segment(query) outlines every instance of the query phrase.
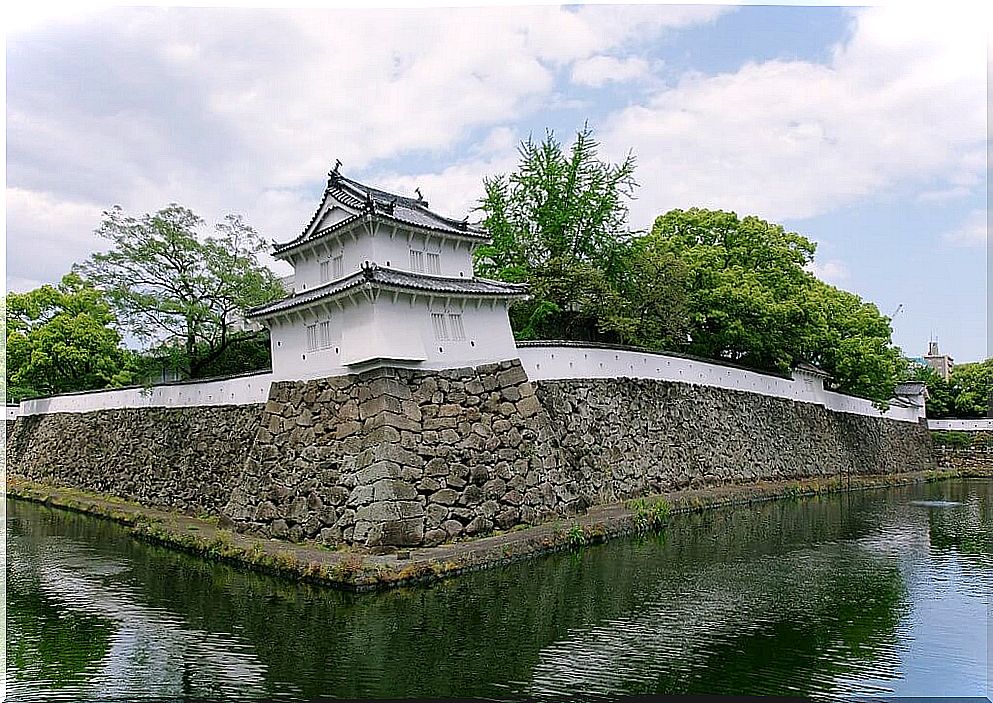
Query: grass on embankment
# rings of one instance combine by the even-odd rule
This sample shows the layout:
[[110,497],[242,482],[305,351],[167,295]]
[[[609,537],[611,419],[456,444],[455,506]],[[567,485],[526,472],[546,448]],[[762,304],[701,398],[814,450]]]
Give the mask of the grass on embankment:
[[612,537],[661,530],[671,515],[784,498],[791,499],[850,490],[861,490],[961,477],[993,477],[993,469],[945,470],[881,476],[847,476],[727,485],[678,491],[593,508],[584,515],[558,519],[535,526],[518,526],[508,531],[428,548],[381,550],[346,546],[331,548],[313,542],[295,543],[246,535],[219,526],[216,517],[194,517],[152,508],[110,496],[43,484],[8,475],[7,492],[14,497],[112,520],[124,526],[134,538],[180,550],[208,559],[235,564],[268,574],[351,590],[364,591],[417,583],[427,583],[462,573],[500,565],[548,553],[602,542]]

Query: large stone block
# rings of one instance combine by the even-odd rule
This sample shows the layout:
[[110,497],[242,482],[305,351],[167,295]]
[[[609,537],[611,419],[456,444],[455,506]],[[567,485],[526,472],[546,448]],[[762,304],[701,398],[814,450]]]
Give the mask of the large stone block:
[[416,489],[408,483],[398,479],[386,478],[378,481],[373,485],[375,501],[382,501],[399,500],[403,501],[416,500],[418,494]]

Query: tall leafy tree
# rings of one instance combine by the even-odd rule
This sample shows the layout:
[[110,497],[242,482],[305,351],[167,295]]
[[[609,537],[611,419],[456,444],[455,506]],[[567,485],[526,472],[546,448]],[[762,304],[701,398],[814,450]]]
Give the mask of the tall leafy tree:
[[929,366],[917,366],[909,376],[926,384],[929,396],[927,407],[928,416],[934,418],[975,418],[987,416],[993,396],[993,358],[984,361],[955,365],[947,381]]
[[648,235],[641,236],[627,229],[628,202],[635,188],[633,155],[616,165],[599,160],[592,130],[585,126],[567,151],[550,131],[542,142],[523,141],[517,171],[484,180],[485,195],[478,206],[494,242],[476,251],[476,271],[481,276],[530,284],[532,299],[511,309],[511,320],[517,338],[557,338],[619,342],[663,350],[680,350],[707,358],[731,360],[755,368],[785,372],[801,360],[819,364],[831,375],[836,388],[885,403],[891,396],[904,364],[898,348],[892,345],[890,322],[871,303],[819,281],[808,271],[816,250],[813,241],[757,217],[696,208],[670,211],[658,217]]
[[950,381],[954,398],[954,406],[953,411],[955,417],[966,418],[986,417],[990,401],[993,396],[993,359],[988,359],[984,361],[957,365],[951,370]]
[[889,318],[882,315],[874,304],[864,301],[858,295],[836,288],[812,277],[804,305],[810,314],[806,358],[817,364],[829,374],[835,387],[846,392],[884,402],[892,398],[896,384],[907,375],[907,363],[899,348],[892,344],[892,331]]
[[689,268],[671,252],[660,251],[651,246],[647,237],[633,239],[625,248],[614,282],[615,294],[599,313],[601,329],[612,332],[620,343],[656,349],[684,349],[690,328],[690,323],[687,306],[689,287]]
[[739,218],[735,213],[694,208],[689,210],[673,210],[658,217],[642,245],[657,255],[672,255],[686,268],[688,281],[687,306],[689,336],[686,351],[709,358],[724,358],[755,367],[784,371],[809,348],[808,329],[809,313],[804,304],[810,276],[803,268],[813,259],[815,245],[804,237],[756,217]]
[[512,309],[512,322],[518,337],[597,339],[610,332],[603,329],[602,311],[616,300],[615,283],[627,239],[627,202],[636,184],[633,177],[635,162],[632,154],[619,164],[601,161],[597,155],[598,145],[588,125],[578,132],[573,144],[567,151],[550,130],[542,141],[526,140],[519,146],[519,168],[512,173],[484,180],[485,195],[478,206],[494,242],[476,251],[476,271],[481,276],[514,282],[529,282],[533,299]]
[[106,213],[97,233],[111,243],[109,251],[95,254],[77,268],[106,293],[123,326],[138,338],[150,343],[178,340],[179,366],[185,374],[196,378],[222,356],[233,342],[247,335],[234,335],[246,308],[278,298],[284,293],[275,275],[259,262],[258,255],[266,246],[261,236],[238,216],[229,215],[215,227],[213,235],[202,235],[203,220],[188,208],[172,204],[158,212],[137,217],[129,216],[119,206]]
[[784,372],[797,362],[808,361],[823,367],[837,389],[886,403],[904,372],[904,361],[899,349],[892,344],[889,319],[880,314],[876,306],[816,279],[807,269],[814,259],[815,244],[801,235],[753,216],[739,218],[735,213],[694,208],[670,211],[657,219],[651,232],[638,244],[658,255],[672,255],[686,268],[687,352],[706,357],[727,359],[756,368]]
[[925,365],[909,369],[908,378],[925,383],[928,393],[928,397],[926,405],[927,417],[937,419],[955,417],[955,406],[956,394],[951,382],[945,379],[929,366]]
[[6,295],[7,353],[6,363],[7,397],[14,400],[33,395],[44,395],[117,386],[131,381],[129,352],[122,346],[120,336],[114,327],[115,318],[106,299],[92,284],[74,273],[69,273],[55,286],[47,285],[26,293],[10,293]]

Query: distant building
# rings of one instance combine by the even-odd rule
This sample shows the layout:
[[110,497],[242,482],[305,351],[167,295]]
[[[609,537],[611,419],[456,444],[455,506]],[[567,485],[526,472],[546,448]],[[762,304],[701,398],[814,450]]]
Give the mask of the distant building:
[[458,368],[518,357],[507,310],[512,301],[526,297],[526,286],[474,278],[472,255],[476,248],[490,242],[488,234],[461,220],[454,220],[430,211],[426,200],[392,194],[339,175],[337,167],[331,172],[321,204],[299,237],[275,247],[274,256],[291,264],[295,269],[287,298],[249,310],[248,319],[258,321],[270,330],[273,372],[278,379],[305,379],[360,371],[382,365],[422,368]]
[[937,340],[931,340],[928,346],[928,353],[922,357],[923,362],[929,366],[940,376],[947,381],[949,378],[953,368],[953,358],[947,355],[940,354]]

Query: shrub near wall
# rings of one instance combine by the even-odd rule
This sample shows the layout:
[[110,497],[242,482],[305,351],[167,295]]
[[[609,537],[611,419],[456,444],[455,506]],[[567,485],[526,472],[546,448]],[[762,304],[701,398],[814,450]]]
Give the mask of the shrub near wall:
[[932,430],[931,435],[935,446],[957,449],[965,449],[969,448],[984,449],[993,446],[993,437],[990,432],[978,431],[964,431]]
[[228,499],[244,464],[258,428],[262,407],[258,405],[173,408],[138,408],[20,416],[12,433],[8,433],[6,452],[8,472],[37,481],[109,494],[144,504],[195,514],[217,514]]

